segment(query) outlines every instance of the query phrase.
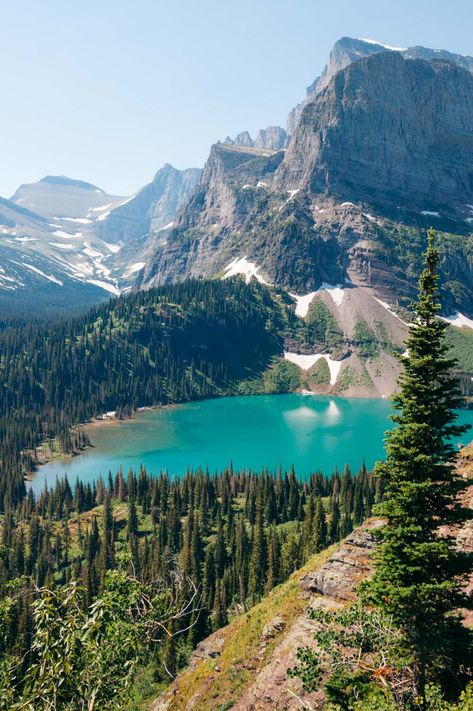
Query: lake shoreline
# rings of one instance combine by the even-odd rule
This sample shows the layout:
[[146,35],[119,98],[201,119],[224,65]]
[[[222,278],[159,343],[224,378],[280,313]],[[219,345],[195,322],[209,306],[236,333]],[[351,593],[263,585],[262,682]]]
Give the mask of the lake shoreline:
[[[124,468],[145,466],[152,472],[168,469],[178,476],[187,468],[227,466],[230,461],[239,467],[289,466],[297,461],[304,475],[307,469],[306,452],[310,454],[312,471],[317,469],[321,461],[328,473],[332,463],[341,466],[360,452],[368,460],[384,456],[378,446],[391,426],[388,419],[392,406],[388,400],[380,398],[348,398],[341,396],[316,394],[308,391],[288,394],[221,397],[137,408],[127,419],[117,419],[110,414],[90,420],[73,430],[80,429],[90,437],[90,445],[69,454],[60,455],[54,451],[54,442],[38,453],[37,467],[27,479],[36,491],[43,472],[50,485],[63,475],[92,477],[92,471],[98,476],[116,469],[123,463]],[[364,440],[360,445],[349,439],[354,428]],[[249,432],[248,417],[254,419],[254,413],[259,413]],[[323,438],[329,436],[331,449],[327,450]],[[225,421],[229,418],[233,422],[231,434]],[[286,449],[281,449],[281,442],[285,442]],[[319,451],[319,436],[323,445]]]
[[[180,407],[193,403],[242,397],[242,395],[234,393],[210,398],[205,398],[183,402],[171,403],[153,406],[144,406],[136,408],[129,417],[119,419],[106,413],[89,421],[75,425],[70,430],[71,434],[79,430],[83,430],[88,435],[99,429],[112,427],[135,420],[137,414],[148,411],[157,411]],[[24,481],[31,483],[40,468],[56,460],[67,462],[96,446],[92,442],[80,449],[71,452],[43,457],[37,460],[37,465],[34,470],[25,472],[23,476]],[[307,397],[313,396],[318,397],[350,400],[355,399],[365,400],[369,399],[380,400],[386,400],[386,398],[379,396],[353,395],[348,398],[342,395],[333,395],[325,393],[319,393],[302,388],[292,393],[260,393],[244,395],[248,397],[273,396],[292,394]],[[41,442],[36,448],[36,454],[40,453],[45,443]]]
[[[87,435],[102,428],[111,427],[137,419],[134,415],[148,411],[155,411],[163,409],[174,408],[186,403],[173,403],[163,405],[139,407],[128,417],[121,419],[104,414],[103,416],[94,418],[89,421],[75,425],[70,430],[70,434],[82,430]],[[31,483],[38,472],[40,468],[56,460],[67,462],[95,447],[92,441],[80,449],[76,449],[71,452],[42,457],[40,452],[47,442],[42,441],[35,449],[36,456],[41,456],[37,460],[37,466],[33,470],[24,472],[23,477],[25,482]]]

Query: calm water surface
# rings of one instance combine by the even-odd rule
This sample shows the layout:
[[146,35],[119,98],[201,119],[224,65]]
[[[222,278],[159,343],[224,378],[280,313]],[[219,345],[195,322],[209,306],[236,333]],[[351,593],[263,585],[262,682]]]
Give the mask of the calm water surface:
[[[211,471],[224,468],[232,461],[234,468],[275,469],[280,465],[286,469],[294,465],[298,475],[303,477],[318,469],[330,475],[335,465],[341,468],[347,463],[356,471],[363,459],[370,468],[382,456],[384,433],[389,424],[390,404],[382,399],[350,399],[290,394],[292,395],[239,397],[210,400],[158,410],[141,412],[132,420],[105,425],[92,430],[91,437],[94,447],[71,459],[56,460],[41,467],[34,477],[33,488],[37,491],[67,473],[71,484],[77,477],[85,482],[116,472],[120,464],[126,474],[130,466],[137,470],[142,463],[152,474],[167,469],[171,475],[180,475],[188,468],[207,465]],[[473,423],[473,411],[460,412],[461,421]],[[469,442],[473,434],[467,433],[462,441]]]

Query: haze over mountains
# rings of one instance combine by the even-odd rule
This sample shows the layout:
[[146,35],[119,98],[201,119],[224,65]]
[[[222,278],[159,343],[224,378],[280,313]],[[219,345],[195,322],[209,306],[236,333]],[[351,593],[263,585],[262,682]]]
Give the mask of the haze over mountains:
[[366,289],[385,303],[405,305],[412,295],[423,242],[423,230],[432,223],[442,234],[443,264],[442,282],[445,313],[473,315],[472,227],[473,223],[473,58],[420,47],[394,48],[369,40],[343,38],[335,44],[323,73],[308,87],[305,99],[290,112],[286,129],[274,125],[260,131],[254,139],[246,131],[213,146],[204,169],[177,170],[166,164],[150,183],[131,197],[111,196],[92,184],[51,175],[34,184],[20,186],[10,200],[0,200],[0,294],[11,301],[45,298],[50,303],[91,302],[136,286],[144,287],[192,277],[254,273],[259,280],[280,286],[302,297],[329,285],[355,296],[355,287]]

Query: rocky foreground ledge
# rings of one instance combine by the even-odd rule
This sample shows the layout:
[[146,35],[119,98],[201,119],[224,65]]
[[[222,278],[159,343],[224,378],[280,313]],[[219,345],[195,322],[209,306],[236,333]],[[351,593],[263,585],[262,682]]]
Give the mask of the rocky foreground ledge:
[[277,587],[260,603],[244,615],[202,641],[193,653],[188,666],[152,706],[152,711],[170,711],[176,709],[193,709],[197,711],[227,709],[238,711],[286,709],[300,709],[303,703],[319,709],[323,700],[321,693],[305,693],[298,679],[290,679],[286,673],[296,662],[296,649],[302,646],[314,647],[314,622],[307,617],[308,608],[336,608],[355,599],[355,587],[371,573],[371,557],[375,544],[371,531],[383,523],[378,519],[371,519],[356,530],[339,545],[311,558],[304,568],[297,572],[285,583]]

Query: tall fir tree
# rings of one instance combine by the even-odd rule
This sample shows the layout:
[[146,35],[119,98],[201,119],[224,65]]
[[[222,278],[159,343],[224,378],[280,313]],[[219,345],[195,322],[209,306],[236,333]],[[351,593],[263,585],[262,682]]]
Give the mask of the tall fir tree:
[[377,474],[384,478],[385,497],[380,510],[386,521],[379,533],[381,543],[375,556],[375,572],[368,589],[371,600],[390,616],[401,631],[406,653],[410,657],[414,673],[414,703],[424,708],[426,684],[430,678],[442,681],[451,691],[457,682],[458,661],[468,666],[467,634],[456,611],[470,604],[464,589],[465,578],[471,567],[471,556],[459,551],[452,535],[439,532],[441,526],[461,524],[470,513],[462,507],[458,496],[470,483],[458,475],[455,467],[458,456],[457,438],[468,429],[458,425],[455,410],[460,404],[458,388],[452,374],[455,363],[448,355],[449,348],[445,338],[446,323],[438,318],[438,252],[433,231],[429,231],[424,270],[420,278],[416,317],[409,330],[406,355],[402,357],[404,368],[398,382],[398,390],[393,400],[397,413],[391,417],[397,426],[387,434],[386,460],[377,466]]

